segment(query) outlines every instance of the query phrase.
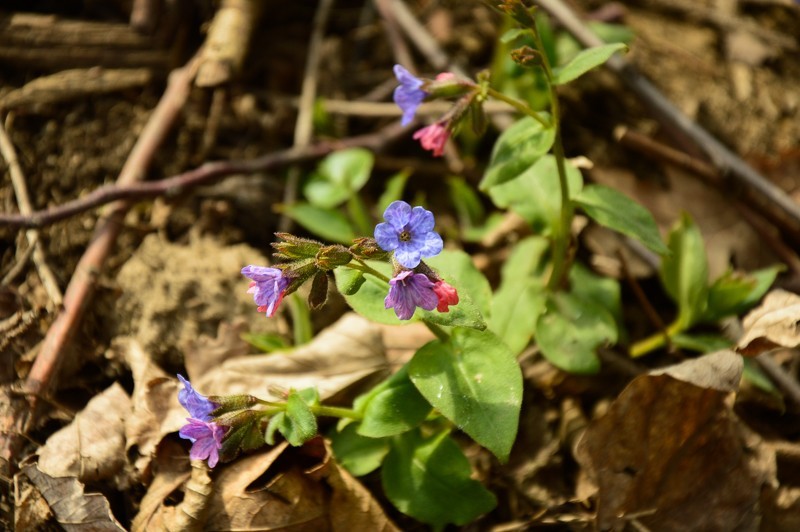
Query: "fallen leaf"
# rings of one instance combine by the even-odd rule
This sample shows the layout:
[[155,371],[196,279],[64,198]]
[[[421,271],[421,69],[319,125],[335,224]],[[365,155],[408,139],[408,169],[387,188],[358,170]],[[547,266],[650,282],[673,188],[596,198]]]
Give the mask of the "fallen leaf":
[[[188,462],[182,447],[175,442],[167,440],[159,449],[155,467],[156,471],[155,478],[141,502],[139,510],[131,525],[132,532],[155,530],[179,530],[189,532],[202,530],[206,521],[209,503],[213,488],[207,465],[201,461]],[[169,496],[181,487],[184,484],[184,497],[177,505],[168,500]]]
[[329,505],[330,514],[329,516],[331,532],[348,532],[352,530],[365,530],[379,532],[393,532],[399,530],[395,524],[388,518],[380,505],[370,491],[366,489],[363,485],[332,458],[332,451],[327,440],[325,446],[327,453],[326,459],[321,466],[318,471],[331,489]]
[[779,347],[794,348],[800,346],[800,295],[778,289],[772,291],[766,295],[760,306],[749,312],[743,321],[744,332],[737,346],[738,351],[748,356],[756,356],[766,351]]
[[54,517],[47,502],[40,492],[27,476],[19,474],[14,477],[15,508],[14,517],[14,530],[49,530],[55,528]]
[[179,404],[177,398],[179,386],[177,379],[165,373],[153,360],[149,353],[144,350],[138,341],[132,338],[116,338],[112,350],[129,365],[133,374],[134,388],[132,399],[132,412],[125,423],[126,445],[126,452],[130,457],[134,448],[138,451],[133,455],[133,468],[138,478],[146,477],[157,446],[167,434],[177,431],[184,424],[188,414]]
[[734,392],[738,390],[744,366],[742,357],[730,350],[723,350],[711,353],[664,368],[651,371],[649,375],[668,375],[678,380],[692,384],[702,388],[707,388],[725,392]]
[[286,352],[275,352],[270,354],[243,356],[229,359],[192,382],[194,387],[205,395],[251,394],[264,399],[270,389],[302,389],[316,386],[322,399],[329,399],[354,384],[372,377],[385,377],[388,371],[379,327],[354,313],[345,315],[333,325],[319,333],[311,342]]
[[249,354],[253,349],[241,336],[243,332],[247,331],[247,325],[245,321],[238,319],[231,324],[226,322],[220,322],[215,338],[202,334],[196,339],[189,340],[184,347],[186,369],[190,380],[199,378],[199,377],[228,359]]
[[131,409],[131,401],[124,389],[117,382],[89,401],[85,408],[77,414],[71,423],[49,437],[44,446],[39,449],[39,470],[52,477],[75,477],[83,482],[90,482],[109,479],[121,471],[126,462],[125,447],[125,421]]
[[[579,443],[576,456],[582,464],[593,471],[598,487],[598,528],[603,529],[623,529],[629,523],[638,528],[663,531],[678,530],[756,530],[761,515],[759,500],[767,475],[749,461],[750,452],[726,399],[738,371],[728,352],[699,358],[692,364],[682,364],[655,375],[640,375],[629,384],[611,406],[605,416],[592,422]],[[712,374],[722,367],[725,375],[716,380]],[[705,383],[712,388],[695,385],[680,379]]]
[[117,532],[125,530],[112,514],[108,501],[102,494],[94,493],[84,494],[84,485],[75,478],[69,477],[54,478],[39,470],[36,464],[31,464],[22,468],[20,475],[25,475],[38,490],[49,506],[59,525],[68,532]]
[[209,517],[205,525],[206,530],[327,530],[327,500],[328,494],[325,487],[311,478],[298,467],[297,460],[287,460],[283,467],[271,476],[265,475],[268,468],[288,449],[285,443],[272,448],[237,460],[221,470],[215,480],[213,494],[209,503]]

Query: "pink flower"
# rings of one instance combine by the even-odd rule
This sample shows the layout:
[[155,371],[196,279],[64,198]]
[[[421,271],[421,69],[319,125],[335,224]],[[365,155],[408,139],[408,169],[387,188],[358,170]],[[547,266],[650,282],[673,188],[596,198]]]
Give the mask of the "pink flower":
[[437,311],[446,313],[449,312],[449,307],[458,304],[459,300],[457,290],[451,285],[444,281],[439,281],[434,284],[432,288],[438,299]]
[[187,418],[188,423],[181,428],[179,432],[180,437],[192,441],[192,446],[190,452],[190,458],[194,460],[208,460],[208,465],[211,469],[217,465],[219,458],[219,452],[226,429],[213,422],[209,422],[192,418]]
[[425,149],[432,151],[433,155],[438,157],[442,155],[445,144],[449,137],[450,133],[443,123],[437,122],[419,130],[414,133],[413,138],[420,141],[421,146]]

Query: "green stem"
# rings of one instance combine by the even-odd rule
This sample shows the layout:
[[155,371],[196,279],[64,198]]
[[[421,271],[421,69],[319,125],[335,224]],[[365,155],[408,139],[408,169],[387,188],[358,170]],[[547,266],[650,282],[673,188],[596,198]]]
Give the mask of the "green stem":
[[645,355],[670,343],[672,337],[682,332],[686,329],[681,322],[676,321],[668,326],[666,330],[658,332],[635,343],[630,347],[629,352],[631,358],[637,358]]
[[444,329],[437,325],[428,321],[424,319],[422,321],[426,326],[440,341],[445,342],[449,340],[450,336]]
[[553,82],[553,72],[539,32],[536,28],[532,28],[537,48],[541,52],[542,64],[546,78],[549,91],[554,134],[553,154],[556,160],[560,189],[561,204],[559,225],[553,235],[554,241],[552,262],[553,266],[548,284],[549,290],[556,290],[561,286],[569,269],[569,258],[568,254],[571,237],[571,227],[573,215],[573,208],[570,200],[563,145],[561,136],[560,113],[560,107],[556,87]]
[[346,266],[352,269],[360,271],[364,273],[368,273],[381,280],[387,283],[391,280],[388,277],[368,265],[360,259],[354,259],[357,263],[350,262]]
[[362,419],[362,414],[354,410],[346,408],[320,405],[311,405],[310,408],[313,413],[318,416],[336,417],[341,418],[346,418],[358,420]]
[[512,97],[506,95],[488,86],[487,90],[487,94],[495,99],[505,102],[522,113],[531,117],[541,124],[544,128],[550,128],[553,124],[549,123],[547,120],[525,103]]

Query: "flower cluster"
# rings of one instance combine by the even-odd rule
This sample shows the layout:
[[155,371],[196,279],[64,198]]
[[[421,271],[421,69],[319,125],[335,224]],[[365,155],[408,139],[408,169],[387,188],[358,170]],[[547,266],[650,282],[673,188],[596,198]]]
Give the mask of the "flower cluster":
[[407,202],[395,201],[388,206],[384,213],[385,222],[378,224],[375,229],[375,240],[383,250],[394,253],[395,273],[390,282],[389,292],[385,299],[385,308],[393,308],[398,318],[405,321],[412,317],[417,307],[427,310],[436,309],[441,312],[449,312],[449,307],[459,302],[457,291],[422,262],[422,258],[437,256],[443,248],[441,236],[434,231],[434,216],[431,212],[419,206],[412,208]]
[[190,440],[192,444],[190,458],[194,460],[208,460],[209,467],[215,467],[219,459],[219,452],[226,429],[216,424],[210,414],[221,406],[194,390],[189,381],[180,375],[176,375],[184,387],[179,393],[178,398],[180,403],[189,413],[191,417],[187,418],[188,423],[180,429],[179,434],[182,438]]
[[477,92],[477,86],[470,81],[457,79],[455,75],[449,72],[441,73],[433,80],[429,80],[415,77],[406,69],[400,65],[394,65],[394,73],[399,83],[394,92],[393,99],[402,111],[401,125],[408,125],[413,119],[420,105],[427,99],[461,97],[449,112],[432,124],[422,128],[414,133],[413,138],[420,141],[421,146],[425,149],[431,151],[434,156],[441,156],[447,141],[466,110],[474,103]]

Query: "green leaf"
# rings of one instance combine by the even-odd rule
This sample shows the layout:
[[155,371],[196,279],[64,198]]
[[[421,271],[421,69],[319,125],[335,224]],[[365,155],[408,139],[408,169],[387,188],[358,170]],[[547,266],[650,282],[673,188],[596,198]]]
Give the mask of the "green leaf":
[[317,420],[309,405],[319,404],[319,397],[315,388],[309,388],[299,391],[291,390],[286,403],[286,410],[275,415],[270,420],[266,432],[265,439],[270,445],[274,444],[274,434],[275,430],[279,431],[292,446],[300,446],[317,434]]
[[387,179],[384,190],[377,203],[377,208],[380,213],[383,213],[392,202],[401,199],[408,179],[411,174],[411,170],[403,170]]
[[747,310],[757,303],[770,288],[778,274],[784,269],[784,265],[777,265],[744,275],[728,271],[716,280],[711,286],[708,293],[708,305],[701,320],[712,322],[727,316],[737,315]]
[[[490,188],[489,193],[495,205],[501,208],[510,208],[531,224],[535,233],[545,236],[552,234],[552,230],[560,224],[560,210],[561,206],[560,185],[555,156],[545,155],[529,168],[518,179]],[[583,180],[581,173],[567,161],[566,168],[569,197],[573,197],[582,190]]]
[[276,333],[266,333],[262,334],[248,333],[243,333],[239,336],[245,341],[257,349],[263,352],[268,353],[289,348],[290,346],[282,336]]
[[[546,128],[531,117],[525,117],[515,123],[500,135],[494,146],[489,164],[479,187],[481,191],[486,191],[493,187],[518,178],[541,157],[549,151],[555,139],[555,129],[551,127]],[[548,118],[546,114],[542,113],[543,117]]]
[[448,342],[435,340],[420,348],[409,363],[409,377],[425,398],[446,417],[480,444],[490,450],[503,462],[507,460],[517,432],[522,396],[522,374],[514,355],[496,335],[488,331],[462,328],[455,328]]
[[670,341],[676,346],[680,348],[701,353],[710,353],[725,349],[729,349],[734,343],[718,334],[698,334],[678,333],[670,336]]
[[374,161],[374,155],[369,151],[362,148],[353,148],[335,151],[323,159],[314,173],[304,187],[304,194],[311,204],[322,209],[330,209],[341,204],[363,187],[369,179]]
[[[452,276],[443,267],[439,273],[458,290],[460,301],[458,305],[451,307],[448,313],[442,313],[417,309],[411,320],[399,320],[392,309],[386,309],[384,303],[389,288],[387,283],[368,274],[364,275],[365,280],[356,293],[347,295],[344,289],[351,289],[355,279],[360,272],[347,268],[336,268],[335,275],[337,286],[347,302],[354,311],[371,320],[380,323],[395,325],[407,324],[415,320],[426,319],[437,324],[447,326],[460,326],[484,329],[486,324],[478,307],[472,300],[467,290],[461,287],[457,276],[459,272]],[[391,277],[391,264],[371,260],[368,264],[388,277]],[[479,281],[470,278],[470,274],[465,274],[471,285],[479,285]],[[442,263],[448,263],[450,259],[444,258]],[[479,297],[481,290],[475,290]],[[453,262],[461,262],[458,258]]]
[[391,449],[384,461],[382,472],[382,482],[384,491],[389,500],[403,513],[436,527],[442,527],[449,523],[464,525],[494,508],[497,499],[481,483],[471,478],[471,470],[469,462],[459,447],[445,432],[425,439],[415,430],[393,439]]
[[373,438],[383,438],[405,432],[412,429],[421,423],[433,409],[409,379],[407,364],[388,379],[355,400],[353,406],[355,410],[362,413],[363,417],[358,427],[358,433],[363,436]]
[[580,298],[573,294],[557,293],[552,295],[547,304],[547,311],[539,317],[536,327],[536,339],[544,357],[558,368],[571,373],[586,374],[596,373],[600,368],[600,361],[596,354],[597,348],[603,344],[616,342],[618,332],[613,316],[600,305]]
[[667,246],[663,243],[655,221],[648,210],[622,193],[614,189],[600,185],[588,185],[574,198],[574,202],[581,206],[587,214],[599,224],[614,230],[638,240],[652,251],[662,255],[669,252]]
[[579,77],[592,69],[605,63],[614,53],[629,48],[623,43],[612,43],[583,50],[570,60],[570,62],[563,67],[555,69],[553,80],[554,85],[559,85],[567,83]]
[[672,230],[669,236],[668,244],[671,254],[663,258],[660,273],[661,278],[666,291],[677,304],[679,311],[677,322],[682,329],[687,329],[696,322],[705,313],[708,296],[708,265],[702,236],[699,230],[687,214],[684,214],[681,219]]
[[606,309],[614,318],[619,328],[623,323],[620,283],[614,279],[597,275],[580,263],[574,263],[569,273],[570,292],[580,298],[594,303]]
[[355,476],[363,476],[377,469],[383,461],[390,448],[388,439],[366,437],[357,433],[357,423],[351,423],[338,432],[332,432],[330,435],[333,451],[337,461]]
[[350,244],[356,237],[355,232],[347,218],[339,211],[320,208],[303,202],[281,207],[283,212],[307,230],[327,240],[344,244]]
[[530,35],[531,31],[525,28],[512,28],[507,31],[501,35],[500,40],[502,43],[507,44],[524,34]]
[[481,223],[485,217],[485,210],[480,198],[474,188],[462,178],[458,177],[448,177],[447,181],[450,197],[458,216],[459,224],[462,229],[473,227]]
[[490,329],[506,342],[513,353],[518,354],[526,347],[535,331],[536,320],[544,310],[546,301],[543,290],[548,262],[549,241],[543,237],[531,236],[517,242],[502,268],[500,285],[493,297],[489,323]]
[[775,397],[783,403],[783,396],[772,381],[763,371],[755,360],[745,356],[743,360],[744,364],[742,377],[759,389]]
[[465,295],[473,301],[482,315],[488,315],[491,298],[491,287],[485,276],[475,267],[472,257],[464,251],[445,249],[437,256],[425,259],[426,263],[433,268],[450,284],[457,288],[460,296]]

